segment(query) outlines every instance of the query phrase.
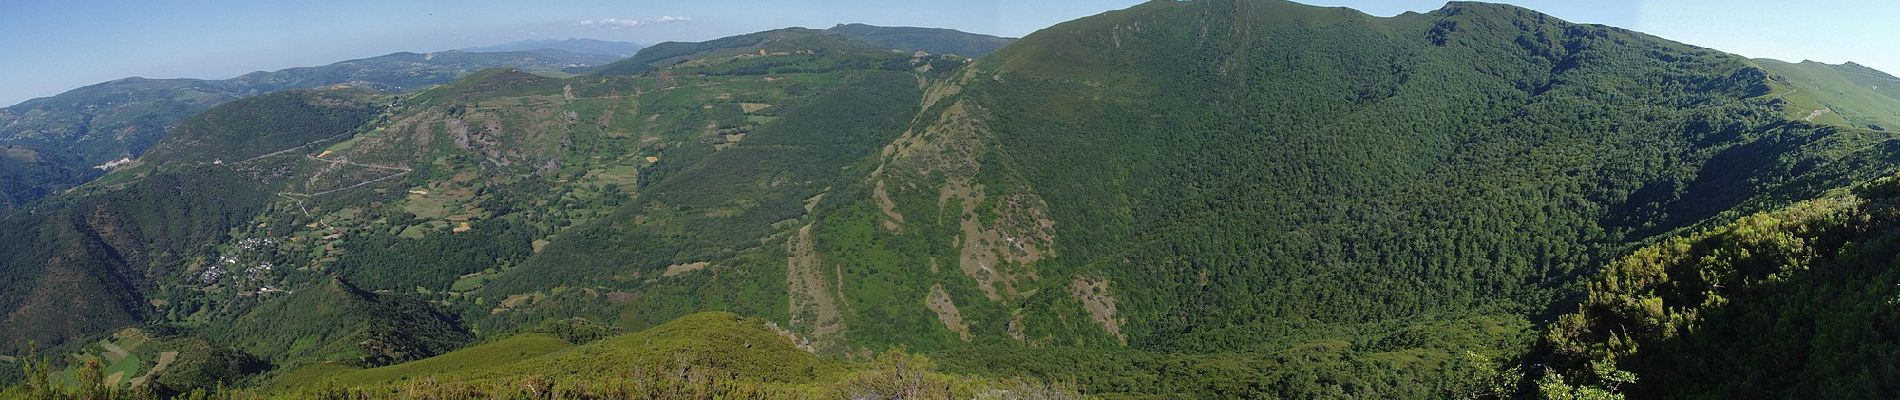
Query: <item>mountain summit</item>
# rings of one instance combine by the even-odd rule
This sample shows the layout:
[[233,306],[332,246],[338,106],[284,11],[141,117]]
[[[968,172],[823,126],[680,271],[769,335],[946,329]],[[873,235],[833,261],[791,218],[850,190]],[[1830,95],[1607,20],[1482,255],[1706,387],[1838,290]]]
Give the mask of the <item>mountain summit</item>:
[[[0,343],[13,355],[35,342],[127,375],[170,373],[123,347],[135,325],[163,333],[156,343],[197,342],[191,389],[230,381],[267,395],[431,396],[440,387],[470,396],[638,397],[664,393],[773,398],[964,398],[988,395],[1237,398],[1412,398],[1680,396],[1815,392],[1881,398],[1891,374],[1859,351],[1898,348],[1880,325],[1890,319],[1892,174],[1900,168],[1900,139],[1883,131],[1884,94],[1861,68],[1759,61],[1627,30],[1573,23],[1520,7],[1468,2],[1390,17],[1275,0],[1156,1],[1058,24],[1014,40],[919,28],[786,28],[699,42],[670,42],[566,79],[507,68],[483,69],[448,83],[402,94],[334,86],[249,97],[214,107],[179,124],[141,159],[0,220]],[[1728,337],[1750,352],[1722,353]],[[1754,378],[1736,383],[1706,370]]]

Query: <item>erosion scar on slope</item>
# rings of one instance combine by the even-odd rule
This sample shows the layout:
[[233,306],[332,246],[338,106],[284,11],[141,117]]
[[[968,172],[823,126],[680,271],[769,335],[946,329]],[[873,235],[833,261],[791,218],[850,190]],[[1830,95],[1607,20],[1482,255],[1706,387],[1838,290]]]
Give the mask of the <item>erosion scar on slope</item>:
[[1076,277],[1071,283],[1071,294],[1084,305],[1085,309],[1095,323],[1102,326],[1105,332],[1125,346],[1127,342],[1126,336],[1121,332],[1122,319],[1117,315],[1117,301],[1109,292],[1109,283],[1106,279],[1085,277]]
[[701,261],[699,262],[677,264],[669,265],[664,271],[662,276],[667,277],[673,277],[700,270],[705,268],[711,264],[709,262]]
[[947,291],[940,284],[933,286],[925,300],[926,307],[936,314],[946,328],[958,334],[961,340],[967,342],[971,340],[971,331]]
[[791,323],[795,328],[807,328],[815,340],[820,342],[839,336],[843,330],[843,322],[829,283],[820,268],[811,235],[812,226],[808,224],[800,228],[797,234],[789,238],[787,244],[788,259],[787,278]]
[[873,197],[880,210],[888,219],[882,221],[882,226],[888,230],[902,234],[902,225],[904,221],[904,216],[896,210],[896,206],[885,188],[885,180],[877,177],[872,177],[875,181],[873,188]]

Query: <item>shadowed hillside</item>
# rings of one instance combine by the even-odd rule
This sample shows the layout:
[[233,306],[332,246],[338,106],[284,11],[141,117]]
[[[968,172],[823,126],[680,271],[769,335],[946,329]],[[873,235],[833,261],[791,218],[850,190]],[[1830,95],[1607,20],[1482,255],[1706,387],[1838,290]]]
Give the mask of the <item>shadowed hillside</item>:
[[[1756,273],[1881,248],[1878,230],[1874,191],[1794,225],[1749,217],[1895,173],[1900,142],[1874,122],[1877,92],[1848,91],[1854,66],[1784,66],[1605,26],[1572,23],[1520,7],[1468,2],[1391,17],[1271,0],[1154,1],[1054,25],[974,59],[953,50],[893,51],[895,40],[950,47],[976,37],[936,31],[846,25],[828,31],[786,28],[695,43],[665,42],[583,75],[559,78],[517,69],[486,69],[422,91],[392,94],[337,88],[259,96],[217,107],[179,125],[142,159],[11,216],[0,236],[0,307],[14,356],[32,339],[81,355],[129,325],[162,325],[271,363],[269,371],[237,374],[234,393],[343,398],[560,396],[859,397],[904,393],[927,398],[1096,395],[1141,398],[1486,398],[1564,394],[1680,396],[1837,390],[1830,395],[1881,397],[1879,359],[1854,357],[1853,348],[1882,353],[1877,291],[1823,275],[1788,288]],[[1630,265],[1729,264],[1642,278]],[[1749,327],[1809,341],[1799,346],[1721,327]],[[1829,295],[1855,300],[1778,312]],[[1723,337],[1759,353],[1720,353]],[[1755,376],[1739,370],[1800,372],[1801,376]],[[1814,369],[1776,366],[1798,356]],[[1806,118],[1823,107],[1841,119]]]

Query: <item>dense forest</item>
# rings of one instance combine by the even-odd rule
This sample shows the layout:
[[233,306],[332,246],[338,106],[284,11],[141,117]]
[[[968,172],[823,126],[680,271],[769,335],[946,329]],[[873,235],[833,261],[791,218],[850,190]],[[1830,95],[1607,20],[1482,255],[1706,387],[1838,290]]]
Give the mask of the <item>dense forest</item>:
[[1865,67],[1755,60],[1612,27],[1571,23],[1519,7],[1458,1],[1436,11],[1386,17],[1272,0],[1157,1],[1055,25],[1019,40],[920,28],[788,28],[695,43],[667,42],[578,76],[493,68],[414,93],[338,88],[259,95],[217,106],[178,124],[142,157],[91,182],[12,211],[0,225],[0,362],[11,397],[412,398],[568,397],[921,398],[1342,398],[1891,397],[1889,287],[1891,198],[1900,194],[1900,149],[1881,111],[1900,96],[1859,88]]
[[78,167],[81,163],[67,155],[24,146],[0,145],[0,213],[23,206],[35,200],[52,195],[60,191],[77,185],[100,175],[100,171]]
[[1745,216],[1729,223],[1651,244],[1614,261],[1589,282],[1586,300],[1551,324],[1544,346],[1555,372],[1546,384],[1578,383],[1588,388],[1618,388],[1638,397],[1882,398],[1896,396],[1896,320],[1894,288],[1900,283],[1892,266],[1900,252],[1900,209],[1900,177],[1887,177],[1778,210]]

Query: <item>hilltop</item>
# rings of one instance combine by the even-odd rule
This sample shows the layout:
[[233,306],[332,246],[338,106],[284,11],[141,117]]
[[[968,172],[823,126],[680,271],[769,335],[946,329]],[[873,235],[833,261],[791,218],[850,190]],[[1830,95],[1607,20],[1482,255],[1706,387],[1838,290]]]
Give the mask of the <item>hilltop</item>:
[[[1149,2],[1048,27],[978,57],[875,43],[884,28],[780,29],[701,42],[665,42],[574,77],[489,68],[425,90],[395,93],[339,88],[287,92],[225,103],[184,122],[139,160],[0,222],[0,337],[13,355],[30,339],[73,354],[130,325],[166,325],[273,365],[269,372],[233,374],[245,391],[417,396],[430,381],[472,397],[551,387],[623,395],[654,387],[699,386],[723,395],[836,397],[889,370],[922,370],[960,397],[1018,380],[1072,382],[1080,392],[1113,396],[1460,398],[1615,389],[1627,376],[1684,377],[1684,390],[1783,391],[1832,380],[1755,380],[1731,390],[1682,363],[1712,348],[1653,346],[1699,312],[1681,296],[1622,291],[1630,265],[1691,265],[1721,258],[1648,258],[1659,246],[1748,247],[1765,240],[1725,238],[1756,218],[1892,174],[1900,165],[1900,140],[1881,129],[1874,89],[1853,66],[1783,66],[1621,29],[1569,22],[1517,6],[1463,2],[1392,17],[1272,0]],[[1829,207],[1843,226],[1879,220],[1882,208]],[[1834,344],[1806,352],[1761,345],[1767,355],[1849,355]],[[1631,394],[1684,395],[1655,380],[1621,388]],[[1765,310],[1816,298],[1819,290],[1769,298]],[[1854,248],[1886,254],[1875,233]],[[1720,265],[1687,275],[1729,279]],[[1769,370],[1762,359],[1737,356],[1734,364]],[[1767,224],[1790,237],[1818,232]],[[1842,119],[1806,118],[1826,106]],[[1673,306],[1655,318],[1652,296]],[[1826,337],[1869,338],[1830,328]]]
[[1790,63],[1769,59],[1755,59],[1756,63],[1772,74],[1771,81],[1779,87],[1775,97],[1783,100],[1782,108],[1788,112],[1788,116],[1808,122],[1882,131],[1900,128],[1900,79],[1879,71],[1850,62],[1839,65],[1832,65],[1811,61]]
[[[318,88],[336,85],[387,91],[408,91],[446,82],[484,68],[508,67],[553,74],[572,73],[619,59],[615,57],[591,54],[506,52],[470,53],[451,51],[434,53],[395,53],[378,57],[339,62],[325,66],[254,72],[226,80],[125,78],[87,86],[49,97],[33,99],[0,110],[0,145],[28,148],[40,153],[69,155],[54,170],[104,170],[139,157],[164,137],[168,128],[214,106],[251,96],[285,90]],[[82,183],[99,173],[64,174],[39,171],[39,179],[25,184],[37,187],[71,187]],[[48,193],[43,191],[7,191],[17,204],[36,199]],[[15,204],[0,204],[0,211],[11,209]]]
[[883,47],[908,51],[922,51],[935,54],[952,54],[968,57],[979,57],[1006,46],[1016,39],[980,34],[968,33],[949,29],[912,27],[888,27],[854,23],[852,24],[840,24],[825,30],[826,33],[858,39]]

